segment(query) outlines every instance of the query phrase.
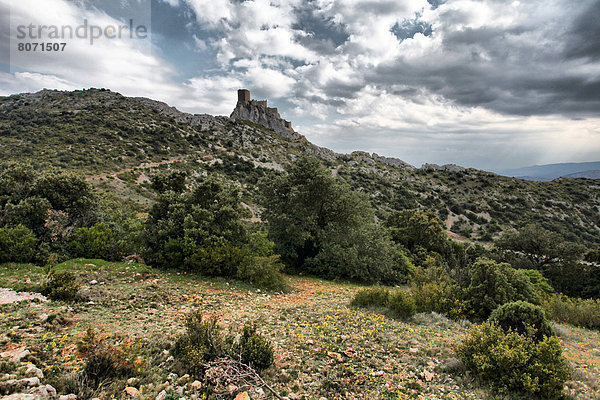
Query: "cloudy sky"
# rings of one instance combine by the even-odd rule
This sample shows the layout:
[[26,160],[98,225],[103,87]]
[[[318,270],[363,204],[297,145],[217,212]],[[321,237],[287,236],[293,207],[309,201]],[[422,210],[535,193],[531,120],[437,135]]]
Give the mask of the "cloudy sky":
[[[341,152],[363,150],[400,158],[419,167],[423,162],[452,163],[486,169],[498,169],[548,163],[600,160],[600,1],[590,0],[478,0],[151,0],[49,0],[0,0],[0,57],[0,95],[51,88],[64,89],[103,87],[128,95],[156,98],[187,112],[229,115],[235,105],[237,88],[250,88],[253,98],[265,99],[313,143]],[[131,19],[150,28],[150,38],[99,39],[91,46],[87,40],[69,40],[66,53],[31,54],[16,51],[15,30],[17,25],[81,25],[84,20],[102,27],[128,24]]]

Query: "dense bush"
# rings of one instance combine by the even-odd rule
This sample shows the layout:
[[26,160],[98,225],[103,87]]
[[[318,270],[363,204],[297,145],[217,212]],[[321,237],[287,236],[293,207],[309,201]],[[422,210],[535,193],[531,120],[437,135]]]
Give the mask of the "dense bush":
[[0,227],[6,227],[13,228],[22,225],[30,229],[38,240],[35,260],[27,259],[26,261],[46,262],[47,257],[52,253],[66,260],[65,245],[70,231],[75,228],[89,226],[97,221],[97,198],[91,186],[81,177],[67,172],[55,170],[45,171],[38,171],[30,166],[17,163],[0,165]]
[[405,319],[412,317],[416,312],[416,306],[414,298],[408,292],[402,291],[397,291],[390,296],[389,304],[388,306],[392,313],[396,316]]
[[554,289],[570,297],[589,298],[600,298],[600,265],[580,262],[571,262],[567,263],[554,264],[545,268],[544,272]]
[[554,399],[561,398],[564,384],[569,376],[568,364],[563,356],[560,341],[555,336],[547,337],[540,341],[529,335],[522,335],[516,332],[506,332],[500,327],[489,322],[473,328],[470,334],[456,349],[458,356],[466,366],[485,382],[501,393],[514,392],[531,398],[544,399]]
[[442,223],[433,213],[417,209],[394,212],[387,217],[385,224],[389,229],[393,240],[412,251],[419,245],[429,251],[434,251],[440,253],[444,252],[446,246],[447,238]]
[[253,262],[252,256],[247,248],[239,247],[230,243],[227,243],[212,247],[202,247],[192,244],[187,247],[193,247],[193,250],[183,249],[184,253],[190,254],[184,260],[184,265],[186,269],[198,272],[204,275],[211,276],[216,276],[235,277],[238,273],[239,269],[249,265]]
[[274,351],[271,343],[257,332],[257,326],[252,324],[245,325],[241,336],[225,335],[215,317],[204,320],[200,311],[196,311],[189,314],[186,320],[186,332],[178,338],[171,352],[177,361],[179,369],[198,378],[202,378],[207,368],[207,364],[220,358],[229,357],[239,360],[260,372],[271,366],[274,361]]
[[107,260],[117,260],[121,259],[123,255],[119,253],[117,246],[117,237],[111,229],[103,223],[99,223],[89,228],[84,227],[73,230],[68,244],[67,249],[71,257],[96,258]]
[[535,291],[542,300],[553,294],[555,290],[550,284],[547,278],[544,277],[541,272],[535,270],[527,269],[523,269],[518,271],[523,275],[527,276],[533,286]]
[[76,301],[80,299],[79,294],[80,285],[77,280],[76,276],[70,272],[59,272],[51,274],[49,279],[42,285],[41,293],[49,298],[54,300],[71,301]]
[[184,176],[176,170],[165,175],[158,175],[153,178],[153,185],[159,192],[157,201],[152,207],[145,225],[144,239],[146,244],[145,261],[160,267],[183,268],[210,276],[219,276],[242,279],[256,285],[273,289],[280,289],[285,286],[276,259],[271,257],[273,244],[260,232],[250,233],[243,219],[245,213],[241,206],[238,190],[224,186],[221,182],[211,179],[207,179],[199,182],[187,191]]
[[533,304],[521,301],[517,301],[504,304],[494,310],[490,316],[489,320],[506,331],[511,331],[526,335],[530,333],[536,340],[541,341],[544,337],[551,336],[553,332],[542,308]]
[[[247,230],[242,220],[243,214],[237,190],[227,188],[221,183],[211,178],[200,182],[189,191],[179,192],[168,190],[159,194],[156,203],[152,206],[145,224],[146,261],[159,267],[180,268],[186,266],[191,269],[204,268],[206,273],[214,275],[219,274],[231,275],[236,269],[228,263],[243,258],[240,250],[248,241]],[[208,264],[214,260],[219,263],[212,272]],[[168,179],[160,175],[152,179]],[[184,187],[176,186],[183,191]]]
[[0,169],[0,220],[3,225],[9,224],[13,226],[17,224],[23,224],[32,230],[39,238],[43,238],[47,232],[46,217],[48,210],[61,211],[67,216],[66,222],[68,226],[75,227],[88,226],[94,223],[97,217],[97,199],[91,186],[82,177],[63,171],[38,171],[27,165],[14,163]]
[[351,306],[364,307],[385,307],[392,316],[404,319],[412,317],[416,312],[417,308],[414,299],[409,292],[399,290],[395,292],[383,287],[376,286],[370,288],[362,289],[357,292],[351,302]]
[[423,267],[416,267],[413,272],[411,292],[417,308],[417,312],[435,312],[456,319],[465,317],[465,309],[462,297],[462,291],[457,282],[450,277],[447,268],[440,264],[438,259],[430,256],[426,259]]
[[30,262],[34,260],[36,253],[37,240],[31,230],[22,225],[18,225],[13,228],[0,228],[0,263],[11,262]]
[[278,256],[253,257],[251,262],[238,266],[236,278],[249,283],[255,286],[271,290],[282,290],[287,288],[287,283],[281,272],[283,266],[280,262]]
[[265,209],[262,215],[269,223],[269,235],[275,243],[275,249],[289,269],[299,272],[306,272],[330,279],[339,278],[361,281],[395,283],[404,282],[411,265],[400,249],[393,243],[386,231],[374,223],[374,212],[366,197],[336,180],[329,171],[322,167],[317,160],[309,158],[301,158],[288,167],[286,173],[272,179],[261,181],[262,202]]
[[535,224],[531,224],[524,227],[517,232],[509,232],[504,234],[500,239],[496,241],[495,246],[502,251],[505,259],[509,260],[515,267],[540,270],[544,267],[559,263],[563,263],[576,262],[584,257],[585,247],[581,245],[566,241],[560,234],[546,230],[542,226]]
[[589,299],[585,300],[576,298],[572,298],[562,295],[555,295],[544,301],[543,306],[549,319],[591,329],[600,329],[600,300],[596,299]]
[[206,363],[213,361],[224,355],[225,351],[224,343],[226,338],[217,323],[217,319],[214,317],[204,321],[201,311],[197,311],[189,314],[185,322],[186,332],[178,338],[172,350],[173,355],[179,363],[178,367],[196,377],[201,377],[204,372],[206,367]]
[[469,316],[477,320],[484,320],[488,318],[492,311],[503,304],[521,300],[536,304],[540,304],[540,299],[527,275],[519,271],[512,268],[509,264],[503,263],[498,263],[492,260],[484,258],[480,258],[471,266],[470,281],[469,285],[464,289],[464,296],[465,304]]
[[232,356],[236,358],[239,356],[242,362],[246,364],[260,372],[270,367],[274,362],[274,352],[271,342],[258,333],[256,325],[248,325],[244,326],[242,335],[238,342],[234,344]]
[[351,305],[361,307],[367,307],[371,306],[380,307],[384,307],[388,305],[390,300],[390,292],[388,288],[376,286],[371,288],[362,289],[357,292],[351,302]]

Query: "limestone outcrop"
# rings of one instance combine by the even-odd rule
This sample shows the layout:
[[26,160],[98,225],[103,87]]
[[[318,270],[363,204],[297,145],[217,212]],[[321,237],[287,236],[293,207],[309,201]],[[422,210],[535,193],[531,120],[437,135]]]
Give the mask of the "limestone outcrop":
[[268,128],[287,137],[294,139],[300,139],[302,136],[293,130],[291,122],[283,119],[276,108],[268,107],[266,100],[260,101],[250,99],[250,91],[241,88],[238,92],[238,100],[235,108],[230,117],[232,119],[248,120]]

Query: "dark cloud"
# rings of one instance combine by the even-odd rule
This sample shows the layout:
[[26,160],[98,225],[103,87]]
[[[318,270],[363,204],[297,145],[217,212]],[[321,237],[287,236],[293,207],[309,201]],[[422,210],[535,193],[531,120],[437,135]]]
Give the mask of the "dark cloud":
[[309,1],[302,6],[294,10],[296,19],[296,23],[292,25],[292,28],[300,31],[308,35],[297,35],[296,41],[309,49],[322,54],[332,54],[336,48],[342,45],[349,39],[349,35],[346,30],[344,25],[338,24],[334,22],[332,17],[325,16],[320,14],[315,2]]
[[397,23],[393,26],[391,30],[397,38],[401,41],[407,39],[414,38],[415,34],[420,33],[426,36],[431,36],[432,32],[432,27],[429,23],[419,20],[416,18],[412,20],[405,20],[401,23]]
[[564,55],[568,58],[588,58],[594,60],[600,60],[600,1],[595,1],[576,18],[572,23]]
[[436,8],[445,3],[446,3],[446,0],[427,0],[428,2],[432,7],[432,8]]
[[[544,26],[548,21],[527,20],[521,23],[515,23],[507,28],[484,26],[477,28],[455,28],[469,20],[462,10],[442,11],[441,23],[431,35],[439,35],[442,39],[441,54],[436,54],[435,59],[416,60],[403,57],[384,64],[364,75],[365,84],[374,84],[383,90],[395,84],[414,89],[406,92],[405,98],[413,98],[423,89],[465,106],[481,106],[500,113],[523,116],[561,114],[570,117],[598,115],[600,108],[600,76],[591,72],[599,67],[592,62],[600,57],[600,1],[590,5],[566,7],[562,22],[550,21],[551,26]],[[426,22],[416,19],[396,25],[392,31],[401,40],[414,36],[415,32],[427,27]],[[566,29],[560,29],[563,23],[570,28]],[[570,61],[581,59],[579,63]],[[571,14],[566,13],[571,8]]]

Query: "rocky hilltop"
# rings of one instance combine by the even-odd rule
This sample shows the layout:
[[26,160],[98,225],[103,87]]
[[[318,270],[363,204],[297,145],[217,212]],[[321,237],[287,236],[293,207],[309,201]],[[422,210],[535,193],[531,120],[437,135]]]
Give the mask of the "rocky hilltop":
[[264,126],[291,139],[298,139],[303,137],[293,130],[291,122],[281,118],[277,108],[268,107],[266,100],[250,100],[250,91],[245,89],[240,89],[238,92],[238,101],[236,107],[229,117],[235,120],[247,120]]

